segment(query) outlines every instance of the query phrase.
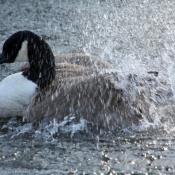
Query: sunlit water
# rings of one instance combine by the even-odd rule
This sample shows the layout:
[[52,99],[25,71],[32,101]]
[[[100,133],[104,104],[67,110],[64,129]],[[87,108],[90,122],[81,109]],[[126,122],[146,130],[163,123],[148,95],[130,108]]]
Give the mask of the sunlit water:
[[[146,77],[150,76],[155,78],[157,82],[165,81],[167,85],[155,87],[145,86],[141,90],[154,92],[155,89],[163,89],[163,96],[159,99],[162,105],[158,107],[154,106],[150,111],[154,119],[151,123],[145,118],[139,126],[134,125],[128,128],[123,128],[117,127],[113,130],[106,130],[97,128],[94,124],[81,118],[79,123],[74,122],[75,115],[65,117],[63,122],[41,120],[40,125],[33,125],[30,123],[24,123],[19,119],[11,119],[5,122],[1,121],[0,140],[0,174],[86,174],[175,174],[174,157],[175,150],[174,123],[175,112],[174,95],[175,85],[174,81],[175,67],[174,57],[175,35],[175,27],[174,23],[175,19],[175,1],[157,0],[153,1],[149,0],[100,0],[94,1],[88,0],[80,1],[82,0],[70,1],[68,0],[52,1],[17,1],[13,2],[0,0],[0,21],[1,25],[0,32],[0,47],[2,47],[2,43],[14,32],[25,29],[31,30],[46,39],[53,49],[54,54],[80,52],[95,55],[112,64],[114,69],[121,75],[121,88],[125,88],[128,82],[126,77],[130,74],[134,74],[138,76],[137,81],[140,82]],[[7,72],[2,73],[1,78],[15,71],[13,64],[8,68],[0,67]],[[140,89],[133,86],[132,90],[129,92],[131,97]],[[158,77],[146,74],[149,71],[155,71],[159,72]],[[167,97],[168,92],[171,92],[171,98]]]

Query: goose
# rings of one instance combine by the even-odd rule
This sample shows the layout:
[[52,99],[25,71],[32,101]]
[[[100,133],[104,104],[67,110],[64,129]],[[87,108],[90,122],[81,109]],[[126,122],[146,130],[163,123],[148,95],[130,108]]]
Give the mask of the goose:
[[[116,72],[105,71],[110,67],[107,63],[96,58],[85,56],[81,54],[70,54],[54,56],[50,47],[42,38],[30,31],[19,31],[8,38],[4,43],[2,52],[0,55],[0,64],[7,63],[11,63],[17,61],[27,61],[27,66],[23,71],[13,74],[7,77],[0,82],[0,118],[20,116],[24,117],[28,121],[34,122],[42,120],[43,118],[54,119],[61,121],[70,114],[75,114],[77,122],[81,117],[91,121],[99,126],[111,129],[116,126],[130,126],[133,124],[139,124],[143,117],[150,113],[150,108],[158,103],[154,104],[149,97],[152,95],[149,89],[154,83],[154,92],[161,97],[163,93],[170,94],[170,90],[166,88],[166,83],[157,82],[157,79],[152,78],[140,80],[135,76],[128,75],[125,89],[123,88],[122,79]],[[149,90],[142,93],[134,90],[143,86],[139,81],[146,81],[145,87]],[[151,116],[148,121],[152,121]]]
[[[39,120],[44,117],[51,118],[55,117],[61,121],[64,117],[64,116],[70,113],[75,113],[78,118],[83,117],[96,121],[102,121],[111,110],[115,113],[114,107],[109,105],[116,97],[114,104],[120,102],[121,91],[114,88],[112,92],[111,90],[113,85],[106,77],[100,75],[96,75],[97,69],[94,71],[94,67],[106,67],[103,65],[108,65],[94,58],[93,61],[89,61],[88,57],[83,57],[84,61],[79,59],[83,55],[79,55],[74,57],[67,55],[65,60],[63,62],[64,57],[60,55],[58,60],[57,69],[56,67],[55,58],[49,45],[40,37],[30,31],[19,31],[8,38],[3,45],[2,53],[0,55],[0,64],[26,60],[29,63],[26,70],[11,75],[7,77],[0,82],[0,117],[2,118],[20,116],[24,117],[31,121]],[[102,120],[97,120],[99,115]],[[93,90],[95,93],[93,96]]]

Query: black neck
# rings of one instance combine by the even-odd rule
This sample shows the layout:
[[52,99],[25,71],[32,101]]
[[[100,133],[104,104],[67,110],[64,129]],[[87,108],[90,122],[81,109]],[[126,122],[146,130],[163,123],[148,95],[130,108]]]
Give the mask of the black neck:
[[51,49],[47,43],[41,38],[31,32],[27,32],[26,37],[27,42],[28,40],[28,57],[30,66],[29,70],[23,72],[23,75],[27,77],[30,80],[34,82],[42,89],[49,85],[53,80],[55,77],[55,61],[54,56]]

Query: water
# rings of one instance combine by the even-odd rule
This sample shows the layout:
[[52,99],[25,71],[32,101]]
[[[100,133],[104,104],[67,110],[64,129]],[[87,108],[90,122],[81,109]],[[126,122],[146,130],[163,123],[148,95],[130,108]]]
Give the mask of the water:
[[[175,65],[174,61],[175,45],[174,23],[175,17],[175,2],[171,0],[154,1],[148,0],[98,0],[94,2],[90,0],[82,0],[71,1],[67,0],[51,1],[16,1],[15,2],[0,0],[0,21],[1,25],[0,32],[0,48],[7,37],[19,30],[30,30],[42,36],[52,47],[54,54],[65,53],[87,53],[98,56],[112,64],[114,69],[121,75],[122,82],[120,85],[124,88],[128,83],[126,77],[130,74],[135,74],[138,76],[137,81],[146,83],[147,71],[155,71],[159,72],[158,77],[150,76],[155,78],[158,83],[157,87],[150,87],[150,84],[144,84],[143,91],[147,93],[146,100],[150,96],[163,105],[151,107],[151,111],[154,122],[143,120],[141,125],[137,126],[135,125],[128,128],[116,128],[112,131],[99,129],[92,123],[82,119],[79,124],[74,122],[74,115],[60,123],[56,121],[41,121],[40,125],[33,126],[31,123],[25,123],[18,119],[11,119],[8,121],[1,121],[0,140],[0,174],[93,174],[175,174],[174,157],[175,141],[174,122],[174,95],[167,99],[168,92],[174,93],[175,87],[174,79]],[[17,65],[8,66],[1,66],[1,79],[11,73],[19,70]],[[133,85],[131,91],[129,91],[131,98],[139,89]],[[154,90],[158,90],[162,92],[161,98],[154,97]],[[160,82],[166,82],[163,86]]]

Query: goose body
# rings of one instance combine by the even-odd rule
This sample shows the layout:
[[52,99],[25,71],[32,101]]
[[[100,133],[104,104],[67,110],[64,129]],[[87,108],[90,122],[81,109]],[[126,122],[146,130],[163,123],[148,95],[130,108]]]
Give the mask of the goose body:
[[[21,31],[14,34],[4,43],[2,53],[0,56],[0,64],[5,63],[11,63],[17,61],[23,61],[27,60],[27,66],[23,71],[9,76],[0,82],[0,118],[20,115],[28,120],[33,121],[40,120],[44,118],[55,118],[60,121],[70,114],[75,114],[77,120],[82,117],[91,121],[100,126],[111,128],[116,125],[129,126],[133,124],[139,124],[144,116],[148,116],[148,119],[151,123],[153,120],[150,116],[151,110],[156,106],[163,105],[167,102],[163,102],[164,96],[168,99],[172,97],[172,92],[169,87],[171,87],[164,82],[159,81],[153,76],[140,79],[135,75],[127,75],[125,82],[116,72],[104,71],[101,70],[111,67],[109,64],[97,58],[80,55],[62,55],[55,57],[54,56],[48,44],[41,38],[35,34],[29,31]],[[153,101],[151,99],[157,99],[159,95],[160,99]],[[146,82],[144,86],[142,82]]]
[[[0,103],[1,109],[0,117],[21,115],[29,120],[33,121],[42,119],[43,117],[52,118],[56,118],[59,120],[63,120],[64,116],[70,113],[76,114],[77,118],[84,117],[103,125],[107,125],[102,121],[104,120],[108,121],[107,124],[112,123],[113,119],[105,118],[110,113],[115,113],[116,111],[113,106],[119,103],[121,94],[120,90],[116,90],[114,86],[107,77],[105,77],[98,75],[98,68],[104,68],[110,66],[106,63],[96,58],[83,56],[82,55],[74,56],[67,55],[66,58],[62,56],[57,57],[57,63],[55,63],[55,58],[48,44],[41,38],[35,34],[29,31],[19,31],[7,39],[3,46],[3,50],[0,56],[0,64],[5,63],[10,63],[25,59],[29,64],[25,70],[20,73],[14,74],[1,81],[0,88],[0,97],[2,97]],[[14,110],[8,110],[13,106],[15,105]],[[19,85],[14,86],[17,81]],[[57,65],[55,71],[55,64]],[[6,95],[3,95],[5,91]],[[7,87],[8,91],[5,90]]]

